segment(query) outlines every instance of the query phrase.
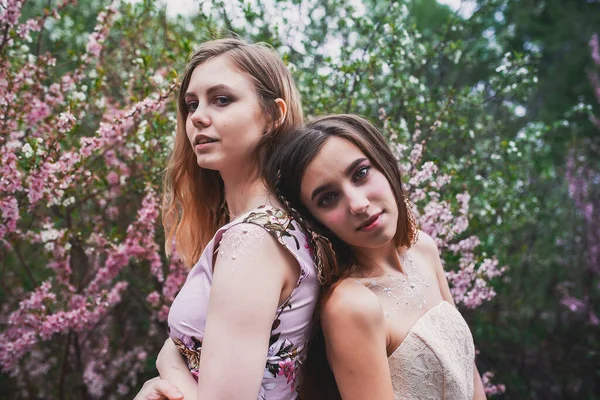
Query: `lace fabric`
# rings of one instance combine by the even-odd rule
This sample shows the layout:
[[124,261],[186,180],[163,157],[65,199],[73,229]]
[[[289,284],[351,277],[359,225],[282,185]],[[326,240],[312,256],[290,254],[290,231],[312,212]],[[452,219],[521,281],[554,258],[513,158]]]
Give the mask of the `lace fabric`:
[[402,343],[388,359],[393,386],[396,399],[425,400],[472,400],[474,392],[474,346],[472,336],[468,326],[456,308],[444,301],[429,310],[415,323]]
[[376,279],[358,280],[357,282],[364,285],[380,297],[385,316],[389,317],[399,310],[407,306],[419,309],[423,308],[427,303],[425,291],[430,287],[430,279],[432,274],[423,268],[417,268],[412,258],[408,252],[401,256],[401,262],[405,273],[402,275],[394,276],[390,274],[387,275],[385,284]]

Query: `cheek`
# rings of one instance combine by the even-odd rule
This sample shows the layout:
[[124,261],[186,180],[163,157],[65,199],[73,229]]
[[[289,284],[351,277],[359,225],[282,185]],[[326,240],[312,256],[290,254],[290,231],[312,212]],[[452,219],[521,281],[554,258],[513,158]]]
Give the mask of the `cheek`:
[[186,129],[186,136],[189,142],[192,143],[192,137],[191,132],[193,132],[193,127],[191,123],[192,122],[186,121],[185,127]]
[[374,198],[389,200],[394,200],[394,195],[392,189],[389,183],[383,174],[378,173],[376,177],[371,182],[369,186],[369,194]]
[[345,213],[340,209],[334,209],[336,210],[331,210],[323,215],[323,217],[321,221],[330,231],[334,232],[337,236],[341,236],[337,233],[340,231],[344,231],[345,229],[344,225],[345,221],[344,217]]

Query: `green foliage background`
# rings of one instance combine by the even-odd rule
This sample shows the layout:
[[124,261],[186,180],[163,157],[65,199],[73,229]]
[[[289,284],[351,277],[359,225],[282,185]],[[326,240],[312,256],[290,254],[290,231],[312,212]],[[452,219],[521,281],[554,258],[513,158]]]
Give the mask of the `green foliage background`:
[[[586,244],[584,224],[569,196],[565,176],[566,157],[571,149],[593,165],[600,158],[583,140],[598,142],[598,132],[589,121],[590,113],[599,108],[585,72],[593,69],[588,42],[600,25],[600,5],[597,1],[569,0],[480,0],[474,14],[466,19],[434,0],[349,2],[340,0],[304,1],[240,1],[200,3],[203,12],[168,18],[162,5],[147,0],[136,4],[122,3],[119,18],[112,29],[97,72],[106,76],[106,86],[92,89],[93,95],[138,102],[150,93],[148,81],[155,71],[165,67],[171,77],[181,72],[190,51],[203,40],[234,33],[249,40],[268,42],[280,53],[293,72],[308,116],[341,112],[359,113],[382,125],[392,141],[407,144],[418,125],[427,141],[425,161],[435,161],[441,171],[455,176],[448,190],[459,193],[466,189],[472,195],[470,233],[479,236],[486,252],[510,267],[503,280],[496,282],[497,298],[475,310],[464,310],[479,350],[478,365],[480,372],[495,370],[494,381],[507,386],[503,399],[591,399],[600,397],[600,328],[589,323],[586,315],[572,312],[561,304],[560,285],[568,281],[572,296],[588,295],[595,310],[599,310],[599,277],[590,275],[584,254]],[[52,52],[65,72],[85,48],[86,40],[105,1],[87,0],[61,10],[62,19],[54,21],[33,37],[30,52]],[[150,173],[158,183],[167,149],[149,156]],[[173,119],[152,120],[150,132],[157,136],[173,134]],[[40,15],[49,4],[45,1],[27,1],[24,16]],[[0,375],[1,397],[11,392],[11,378]],[[2,259],[8,269],[18,270],[13,256]],[[143,188],[131,181],[131,197],[139,196]],[[148,354],[157,354],[160,343],[147,343]],[[154,375],[153,365],[149,364],[144,379]],[[133,62],[136,66],[134,75],[128,75]],[[90,114],[90,127],[96,117]]]

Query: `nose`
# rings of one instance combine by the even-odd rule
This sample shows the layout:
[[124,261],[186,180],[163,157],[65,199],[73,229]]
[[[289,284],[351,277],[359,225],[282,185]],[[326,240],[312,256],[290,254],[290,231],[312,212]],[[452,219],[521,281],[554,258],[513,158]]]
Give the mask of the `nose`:
[[365,193],[356,187],[355,189],[348,193],[349,210],[352,215],[364,214],[368,208],[370,204],[369,200]]
[[195,127],[199,128],[203,127],[207,127],[211,125],[211,119],[205,107],[198,106],[195,110],[190,112],[190,118]]

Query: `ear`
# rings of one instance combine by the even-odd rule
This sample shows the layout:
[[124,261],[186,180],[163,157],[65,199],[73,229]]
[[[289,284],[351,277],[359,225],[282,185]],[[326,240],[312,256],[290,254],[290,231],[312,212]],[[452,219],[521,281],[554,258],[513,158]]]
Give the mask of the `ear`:
[[274,124],[274,128],[277,128],[282,125],[286,118],[287,114],[287,106],[286,102],[282,99],[278,97],[275,101],[275,102],[279,111],[279,118]]

